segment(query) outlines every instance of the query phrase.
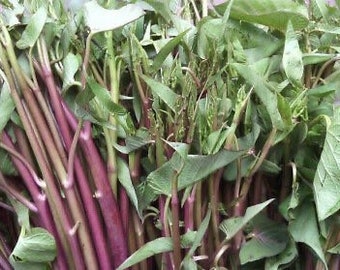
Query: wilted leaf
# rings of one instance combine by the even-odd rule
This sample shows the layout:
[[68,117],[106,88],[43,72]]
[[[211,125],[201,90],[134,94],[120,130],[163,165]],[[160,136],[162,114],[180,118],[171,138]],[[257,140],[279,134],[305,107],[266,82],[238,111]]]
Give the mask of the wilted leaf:
[[335,106],[333,116],[330,120],[330,125],[328,126],[323,150],[317,168],[313,183],[314,189],[314,196],[319,220],[323,220],[335,213],[340,209],[340,159],[340,106]]
[[37,40],[42,30],[46,20],[47,16],[47,12],[45,8],[41,6],[37,11],[30,19],[20,39],[16,42],[16,46],[20,49],[24,49],[33,46]]
[[290,21],[287,26],[285,43],[283,55],[282,60],[283,67],[286,75],[290,82],[294,85],[301,87],[302,83],[301,79],[302,79],[304,67],[303,68],[302,53],[300,50],[298,40]]

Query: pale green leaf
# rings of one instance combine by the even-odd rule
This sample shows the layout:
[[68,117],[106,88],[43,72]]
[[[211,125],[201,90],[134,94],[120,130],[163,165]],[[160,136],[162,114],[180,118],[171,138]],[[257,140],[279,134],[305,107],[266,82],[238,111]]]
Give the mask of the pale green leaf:
[[36,42],[42,30],[46,20],[47,16],[47,12],[45,8],[41,6],[37,11],[30,19],[25,29],[20,38],[16,43],[16,46],[20,49],[24,49],[29,47],[33,47],[33,46]]
[[323,220],[335,213],[340,209],[340,137],[340,106],[335,106],[334,110],[334,114],[330,121],[327,131],[323,149],[317,168],[313,183],[314,189],[314,196],[319,220]]
[[76,85],[81,86],[81,82],[75,81],[74,77],[80,66],[80,60],[78,56],[70,52],[69,52],[65,58],[63,60],[63,84],[62,88],[64,92],[66,90],[73,85]]
[[32,263],[48,263],[54,260],[56,256],[56,245],[55,241],[53,237],[49,232],[42,228],[33,228],[26,232],[23,229],[17,243],[11,254],[10,259],[11,263],[15,263],[17,262],[22,263],[26,263],[29,265]]
[[[233,3],[231,10],[230,17],[236,19],[264,25],[281,30],[284,30],[289,20],[292,21],[293,25],[295,29],[301,29],[305,28],[308,24],[308,13],[306,7],[294,1],[290,0],[254,0],[250,1],[246,0],[238,0]],[[226,8],[226,5],[223,5],[223,8]]]
[[[116,270],[122,270],[131,267],[131,266],[140,262],[152,256],[166,252],[173,251],[173,239],[170,237],[160,237],[145,244],[124,261]],[[181,236],[181,244],[182,248],[187,248],[191,246],[196,236],[196,232],[189,232]]]
[[301,87],[302,83],[303,70],[304,70],[302,58],[302,53],[300,50],[298,40],[290,21],[287,26],[285,43],[283,55],[282,60],[282,64],[286,75],[289,81],[294,85]]
[[337,254],[340,255],[340,243],[337,244],[328,250],[326,251],[333,254]]
[[117,168],[118,178],[120,183],[124,188],[134,207],[138,210],[138,201],[134,186],[133,187],[132,181],[130,175],[129,167],[128,166],[124,160],[118,157],[117,160]]
[[85,9],[84,13],[86,24],[90,28],[92,33],[96,33],[116,29],[134,21],[144,15],[144,11],[137,5],[133,4],[129,4],[121,8],[116,10],[110,9],[106,9],[102,7],[95,1],[90,1],[84,5]]
[[5,81],[1,89],[0,96],[0,134],[10,119],[13,111],[15,109],[15,105],[13,99],[12,99],[8,83]]

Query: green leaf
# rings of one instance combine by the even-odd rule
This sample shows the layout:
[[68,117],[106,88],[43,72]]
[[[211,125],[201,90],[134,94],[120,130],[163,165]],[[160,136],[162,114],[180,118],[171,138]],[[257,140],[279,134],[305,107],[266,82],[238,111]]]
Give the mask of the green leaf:
[[30,229],[30,225],[29,210],[27,207],[18,201],[9,197],[11,203],[13,207],[18,218],[18,222],[20,225],[24,230],[28,230]]
[[140,184],[137,188],[137,193],[140,204],[140,211],[150,204],[159,194],[171,195],[171,179],[179,173],[178,178],[178,190],[181,190],[196,183],[215,171],[225,166],[245,154],[245,151],[232,151],[222,150],[213,155],[188,155],[184,160],[179,153],[175,152],[171,159],[156,170],[150,173],[145,181]]
[[185,263],[185,261],[190,260],[190,259],[194,254],[195,250],[199,247],[204,236],[208,227],[210,221],[211,213],[211,209],[209,209],[208,212],[202,222],[199,227],[195,238],[191,246],[189,251],[187,252],[185,257],[183,263]]
[[242,64],[235,63],[230,65],[237,70],[237,72],[246,80],[249,85],[254,86],[255,92],[265,106],[270,116],[273,125],[279,129],[284,129],[284,124],[278,109],[278,102],[276,93],[272,91],[270,87],[264,78],[260,76],[257,72],[250,67]]
[[117,163],[118,177],[119,181],[124,188],[132,203],[138,212],[138,201],[134,186],[133,187],[132,181],[130,175],[129,167],[128,166],[124,160],[118,157],[117,159]]
[[109,91],[103,87],[92,78],[89,78],[87,82],[90,89],[97,98],[101,105],[103,105],[107,110],[113,114],[124,114],[127,112],[126,111],[123,107],[118,104],[114,103],[111,98]]
[[121,8],[116,10],[110,9],[106,9],[102,7],[95,1],[91,1],[84,4],[84,15],[87,26],[90,28],[92,33],[96,33],[116,29],[134,21],[144,15],[144,12],[141,7],[135,4],[129,4]]
[[46,21],[47,15],[47,11],[44,7],[40,7],[37,11],[30,19],[26,27],[19,40],[16,42],[16,46],[20,49],[24,49],[29,47],[33,47],[33,46],[36,42],[41,32]]
[[181,43],[183,38],[189,30],[188,28],[187,30],[186,30],[170,40],[165,46],[163,46],[156,56],[153,62],[153,66],[152,66],[154,71],[158,71],[158,70],[162,65],[164,61],[167,57],[173,50],[177,45]]
[[26,266],[28,267],[32,267],[32,264],[40,267],[35,269],[46,269],[46,264],[54,260],[56,256],[56,245],[55,241],[53,237],[49,232],[42,228],[33,228],[26,232],[23,228],[17,243],[10,256],[10,260],[11,264],[15,267],[17,265],[22,267],[21,269]]
[[263,215],[258,215],[252,222],[253,229],[251,235],[252,233],[252,239],[248,241],[241,247],[240,254],[240,260],[241,264],[246,264],[246,263],[274,256],[282,252],[287,246],[289,239],[287,236],[287,230],[285,224],[280,224],[271,220],[267,218]]
[[141,77],[151,89],[153,94],[159,97],[172,111],[176,112],[176,104],[180,97],[180,96],[175,93],[167,86],[162,83],[141,74]]
[[14,165],[13,164],[9,155],[5,150],[1,149],[0,150],[0,171],[5,175],[17,175],[17,173]]
[[334,92],[336,92],[335,91],[337,87],[337,83],[333,82],[331,82],[320,86],[318,86],[314,88],[310,89],[307,91],[307,95],[310,96],[323,97],[328,95]]
[[235,1],[231,9],[230,17],[236,19],[253,23],[262,24],[274,28],[281,30],[285,30],[288,21],[291,21],[295,29],[301,29],[305,28],[308,24],[308,13],[306,7],[297,3],[297,2],[290,0],[254,0],[250,1],[246,0],[239,0]]
[[327,252],[334,254],[336,254],[340,255],[340,243],[337,244],[333,247],[327,250]]
[[286,75],[289,81],[294,85],[301,87],[302,85],[303,70],[304,70],[302,58],[302,53],[300,50],[298,41],[291,22],[289,21],[286,32],[286,37],[283,55],[282,60],[283,67]]
[[114,143],[113,144],[116,149],[120,152],[124,154],[128,154],[148,144],[152,143],[152,141],[150,139],[138,136],[127,136],[125,140],[125,146]]
[[80,82],[75,81],[74,76],[77,72],[80,66],[80,60],[78,56],[70,52],[69,52],[65,58],[63,60],[63,84],[62,88],[64,92],[66,90],[73,85],[76,85],[81,86]]
[[303,204],[294,210],[294,215],[295,219],[291,221],[288,227],[289,231],[296,242],[300,242],[305,244],[309,246],[315,253],[324,264],[327,270],[325,258],[322,247],[320,242],[319,237],[320,236],[316,217],[315,210],[312,203],[305,201]]
[[[145,244],[122,263],[116,270],[121,270],[125,269],[146,259],[157,254],[168,252],[173,250],[173,239],[170,237],[160,237]],[[181,236],[181,244],[182,248],[187,248],[191,246],[196,236],[196,232],[189,232]]]
[[305,53],[302,55],[303,65],[317,64],[322,63],[331,59],[336,56],[334,54],[318,53]]
[[265,264],[265,269],[268,270],[276,270],[283,269],[282,266],[286,265],[292,262],[298,255],[298,253],[295,242],[291,239],[290,238],[287,246],[284,251],[283,251],[279,254],[273,257],[267,258]]
[[340,198],[339,194],[340,188],[340,116],[340,106],[335,106],[333,116],[330,120],[330,124],[328,126],[323,149],[317,168],[313,183],[314,189],[314,196],[319,220],[323,220],[335,213],[340,209]]
[[229,240],[233,238],[237,233],[239,231],[250,221],[266,207],[275,199],[270,199],[262,203],[252,206],[248,207],[243,217],[233,217],[222,221],[219,228],[223,231],[226,236],[226,240]]
[[[1,89],[0,96],[0,113],[1,111],[0,118],[0,134],[10,119],[13,112],[15,108],[15,104],[11,96],[11,95],[8,83],[5,81]],[[3,78],[4,78],[1,70],[0,73]]]

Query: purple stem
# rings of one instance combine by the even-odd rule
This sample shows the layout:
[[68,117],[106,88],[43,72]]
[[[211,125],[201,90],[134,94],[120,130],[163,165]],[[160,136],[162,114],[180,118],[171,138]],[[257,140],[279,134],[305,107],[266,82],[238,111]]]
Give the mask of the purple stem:
[[5,270],[12,270],[12,268],[8,261],[8,259],[4,258],[4,257],[0,252],[0,269]]
[[191,193],[185,203],[184,208],[184,218],[185,228],[185,232],[192,231],[194,230],[194,211],[195,193],[195,187],[196,187],[195,185]]
[[[57,245],[58,255],[56,259],[56,263],[59,269],[64,270],[68,270],[66,259],[59,235],[53,222],[52,214],[51,214],[49,206],[47,202],[46,197],[43,193],[41,193],[35,182],[34,178],[31,173],[28,169],[21,161],[16,158],[11,158],[14,165],[21,176],[35,203],[38,210],[38,215],[40,216],[43,227],[49,231],[54,237]],[[14,149],[15,147],[9,136],[6,132],[2,132],[2,140],[6,146]]]
[[[83,204],[88,220],[92,238],[100,265],[100,269],[112,269],[112,265],[110,259],[109,254],[101,224],[96,205],[92,194],[86,174],[78,156],[76,156],[74,162],[74,168],[76,175],[77,183],[81,191],[80,193]],[[68,154],[69,153],[73,139],[64,111],[60,94],[56,86],[49,66],[43,66],[41,67],[42,75],[45,80],[50,97],[51,103],[60,131],[65,143]]]
[[126,189],[121,189],[119,194],[120,202],[119,204],[121,213],[122,213],[122,222],[125,233],[127,233],[129,229],[129,199],[125,190]]
[[[82,134],[80,137],[80,144],[83,150],[97,190],[96,193],[100,208],[103,214],[104,222],[106,226],[110,248],[114,262],[114,268],[117,268],[127,257],[128,253],[127,248],[127,244],[122,223],[122,219],[117,202],[113,194],[107,174],[107,170],[95,144],[94,143],[91,134]],[[77,120],[65,103],[62,104],[68,121],[72,129],[75,130],[77,126]]]

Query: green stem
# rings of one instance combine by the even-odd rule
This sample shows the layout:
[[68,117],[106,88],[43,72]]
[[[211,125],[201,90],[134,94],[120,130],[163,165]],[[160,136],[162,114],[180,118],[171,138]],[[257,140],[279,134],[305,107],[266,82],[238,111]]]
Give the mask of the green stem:
[[174,264],[174,268],[175,270],[179,270],[182,259],[181,258],[181,251],[180,238],[179,217],[179,208],[178,187],[178,181],[179,171],[174,177],[172,184],[171,208],[172,210],[172,234],[173,244]]
[[[119,79],[115,57],[113,40],[112,31],[106,33],[107,49],[107,56],[109,72],[109,76],[110,86],[109,86],[112,102],[119,104]],[[112,150],[108,149],[109,158],[108,162],[109,162],[108,166],[109,170],[109,177],[112,189],[117,198],[118,187],[117,166],[116,158],[117,160],[116,152],[111,144],[117,144],[117,131],[111,129],[107,131],[110,139],[108,146],[109,148],[113,148]],[[115,116],[109,115],[109,121],[113,126],[117,126],[118,123]]]

